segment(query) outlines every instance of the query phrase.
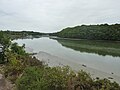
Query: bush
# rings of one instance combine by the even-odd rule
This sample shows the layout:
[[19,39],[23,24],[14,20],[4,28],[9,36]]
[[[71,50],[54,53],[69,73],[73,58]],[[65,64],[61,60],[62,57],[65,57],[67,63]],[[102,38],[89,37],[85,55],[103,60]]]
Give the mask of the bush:
[[24,67],[19,59],[18,59],[16,54],[10,53],[8,54],[7,55],[8,63],[4,64],[7,66],[4,68],[4,73],[6,77],[8,77],[12,82],[16,82],[15,81],[17,78],[22,72],[24,68]]
[[115,82],[111,82],[110,80],[106,79],[103,79],[95,81],[93,85],[95,86],[92,88],[96,88],[98,90],[120,90],[120,88],[119,84],[118,84]]
[[14,53],[21,55],[26,55],[26,53],[24,49],[25,47],[25,45],[21,46],[17,46],[19,45],[17,43],[13,43],[12,45],[11,43],[11,52]]
[[0,64],[4,63],[5,62],[4,58],[4,54],[2,53],[0,53]]
[[17,78],[16,85],[18,90],[120,90],[120,86],[115,82],[110,82],[110,80],[106,79],[101,79],[95,80],[90,77],[90,75],[83,71],[79,71],[79,72],[75,74],[74,72],[69,69],[69,67],[41,67],[43,68],[37,67],[29,67],[27,68],[26,68],[22,76],[18,80]]
[[62,67],[64,68],[58,67],[51,68],[49,67],[40,68],[36,67],[30,67],[26,69],[25,70],[22,77],[17,80],[17,86],[18,90],[63,90],[67,89],[68,79],[75,73],[70,72],[68,68],[69,67]]
[[6,57],[8,61],[5,65],[4,72],[5,76],[14,83],[19,76],[21,74],[22,74],[25,68],[30,66],[34,66],[43,67],[44,66],[42,62],[38,60],[34,57],[32,57],[26,54],[27,55],[19,55],[15,53],[9,52],[5,53],[7,54],[7,57]]

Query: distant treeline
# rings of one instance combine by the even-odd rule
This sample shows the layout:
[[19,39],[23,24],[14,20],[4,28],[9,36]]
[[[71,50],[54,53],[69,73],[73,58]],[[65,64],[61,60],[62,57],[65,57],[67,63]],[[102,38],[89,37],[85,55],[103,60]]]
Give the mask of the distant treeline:
[[106,24],[102,24],[100,25],[83,25],[74,27],[70,27],[66,28],[59,32],[50,34],[50,35],[54,35],[59,37],[68,38],[75,38],[82,39],[97,40],[112,40],[119,41],[120,39],[120,24],[116,24],[110,25]]
[[10,31],[6,30],[8,31],[2,31],[1,29],[0,33],[1,32],[9,36],[9,37],[14,39],[15,37],[15,39],[18,38],[22,38],[27,36],[31,36],[30,35],[34,37],[39,37],[41,35],[46,35],[43,33],[31,31]]

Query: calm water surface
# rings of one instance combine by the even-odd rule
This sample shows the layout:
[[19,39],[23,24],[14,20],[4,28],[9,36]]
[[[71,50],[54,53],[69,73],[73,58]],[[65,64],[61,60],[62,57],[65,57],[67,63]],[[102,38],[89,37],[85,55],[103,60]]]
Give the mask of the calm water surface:
[[33,50],[33,52],[37,52],[41,51],[49,53],[52,55],[60,57],[71,61],[78,64],[83,64],[88,65],[86,66],[92,68],[105,72],[110,73],[112,72],[117,75],[120,76],[120,43],[106,42],[101,41],[99,42],[91,41],[85,40],[87,41],[81,40],[61,40],[51,39],[48,37],[41,37],[43,38],[27,39],[19,39],[14,41],[20,45],[25,44],[25,45]]

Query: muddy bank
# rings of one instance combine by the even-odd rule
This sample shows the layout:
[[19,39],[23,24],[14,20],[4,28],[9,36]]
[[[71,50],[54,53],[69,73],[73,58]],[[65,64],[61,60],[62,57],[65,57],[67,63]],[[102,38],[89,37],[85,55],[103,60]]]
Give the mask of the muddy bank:
[[45,52],[40,51],[40,52],[35,55],[35,57],[39,59],[40,60],[41,60],[47,64],[52,67],[55,66],[66,66],[67,65],[71,67],[72,69],[76,71],[83,70],[89,73],[90,73],[93,78],[99,77],[100,78],[107,78],[112,81],[115,81],[120,84],[120,76],[116,75],[115,74],[111,72],[112,73],[108,73],[101,71],[97,70],[93,68],[88,67],[88,66],[83,63],[79,64],[72,61],[73,60],[68,60],[61,57],[55,56]]

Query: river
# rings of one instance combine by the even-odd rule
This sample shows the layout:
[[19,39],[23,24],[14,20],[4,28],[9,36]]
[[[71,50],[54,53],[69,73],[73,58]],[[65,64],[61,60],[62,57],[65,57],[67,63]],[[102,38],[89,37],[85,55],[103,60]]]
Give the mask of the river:
[[[114,74],[114,75],[118,76],[119,79],[120,75],[120,42],[113,42],[99,41],[81,40],[70,40],[58,39],[54,39],[47,37],[40,37],[42,38],[24,39],[18,39],[13,41],[17,42],[20,45],[25,44],[26,48],[26,50],[37,53],[39,53],[40,57],[43,57],[43,60],[46,57],[44,53],[45,53],[48,55],[54,56],[62,59],[59,61],[60,59],[58,59],[56,62],[55,59],[53,63],[51,60],[53,66],[57,65],[58,63],[60,64],[67,65],[72,64],[69,66],[73,67],[77,66],[82,65],[85,67],[87,67],[103,72],[110,74]],[[62,61],[63,59],[63,62],[60,62]],[[50,62],[49,60],[48,63]]]

